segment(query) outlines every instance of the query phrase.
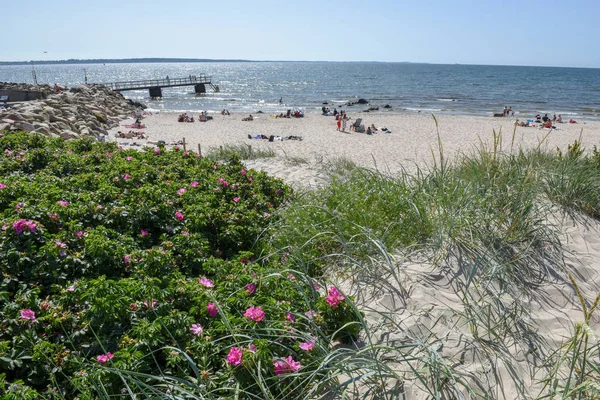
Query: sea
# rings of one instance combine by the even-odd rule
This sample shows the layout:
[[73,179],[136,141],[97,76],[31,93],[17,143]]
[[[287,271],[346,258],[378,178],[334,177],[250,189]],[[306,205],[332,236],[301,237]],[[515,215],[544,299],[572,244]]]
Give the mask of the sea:
[[[84,83],[108,83],[135,80],[174,78],[208,75],[219,89],[217,93],[207,86],[207,94],[195,95],[193,86],[165,88],[161,99],[151,99],[147,90],[123,92],[124,97],[145,103],[151,110],[179,112],[204,110],[213,113],[226,109],[232,112],[257,113],[280,113],[292,108],[299,108],[309,112],[320,111],[322,107],[338,107],[351,111],[359,111],[379,107],[379,112],[473,115],[490,116],[508,106],[519,115],[528,117],[537,114],[562,114],[563,118],[600,120],[600,69],[546,67],[424,64],[372,62],[207,62],[163,63],[34,64],[0,66],[0,82],[16,82],[33,83],[33,72],[39,83],[66,85],[70,87]],[[365,98],[369,105],[349,105]]]

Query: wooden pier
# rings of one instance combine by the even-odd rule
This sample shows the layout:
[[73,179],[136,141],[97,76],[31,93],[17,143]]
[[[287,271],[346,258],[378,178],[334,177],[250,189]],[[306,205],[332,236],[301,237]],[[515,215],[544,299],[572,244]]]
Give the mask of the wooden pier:
[[163,79],[116,82],[107,84],[114,91],[142,90],[146,89],[149,90],[150,97],[162,97],[162,89],[168,87],[193,86],[195,87],[195,93],[200,94],[206,93],[206,87],[208,86],[215,92],[219,92],[219,86],[212,83],[212,77],[203,74],[199,75],[193,75],[183,78],[171,78],[167,77]]

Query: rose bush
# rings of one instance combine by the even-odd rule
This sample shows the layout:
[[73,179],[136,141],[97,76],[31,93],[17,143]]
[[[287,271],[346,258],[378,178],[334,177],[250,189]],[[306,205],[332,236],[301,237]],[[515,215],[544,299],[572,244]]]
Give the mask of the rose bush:
[[166,149],[122,150],[113,143],[96,143],[89,139],[66,141],[21,133],[8,133],[0,136],[0,263],[2,274],[0,285],[0,390],[19,396],[53,397],[58,390],[63,397],[95,398],[94,388],[102,387],[106,395],[121,395],[125,382],[114,371],[125,371],[199,379],[210,395],[231,396],[233,378],[244,391],[260,396],[257,375],[271,380],[268,386],[273,393],[292,393],[302,381],[294,381],[295,374],[316,371],[327,353],[332,340],[357,333],[355,314],[341,292],[315,288],[310,278],[290,275],[277,257],[253,259],[261,250],[257,238],[292,192],[289,187],[263,173],[245,169],[237,158],[219,164],[183,151]]

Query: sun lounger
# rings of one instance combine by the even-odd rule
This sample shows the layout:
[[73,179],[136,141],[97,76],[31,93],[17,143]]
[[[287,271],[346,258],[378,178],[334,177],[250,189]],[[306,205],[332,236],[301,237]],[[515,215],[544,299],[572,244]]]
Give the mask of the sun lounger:
[[362,118],[359,118],[355,120],[355,121],[350,127],[352,130],[357,131],[359,127],[360,127],[362,122]]

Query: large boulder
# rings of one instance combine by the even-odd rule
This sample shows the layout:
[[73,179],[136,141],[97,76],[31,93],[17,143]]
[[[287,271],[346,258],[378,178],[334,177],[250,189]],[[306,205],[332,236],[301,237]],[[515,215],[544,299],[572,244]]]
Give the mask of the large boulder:
[[107,116],[104,114],[98,111],[94,111],[93,114],[98,120],[99,121],[103,123],[107,123]]
[[15,125],[16,127],[24,131],[28,131],[29,132],[34,130],[35,129],[33,124],[28,122],[23,121],[19,121],[15,123]]
[[359,104],[366,104],[370,103],[365,99],[361,98],[356,102]]

